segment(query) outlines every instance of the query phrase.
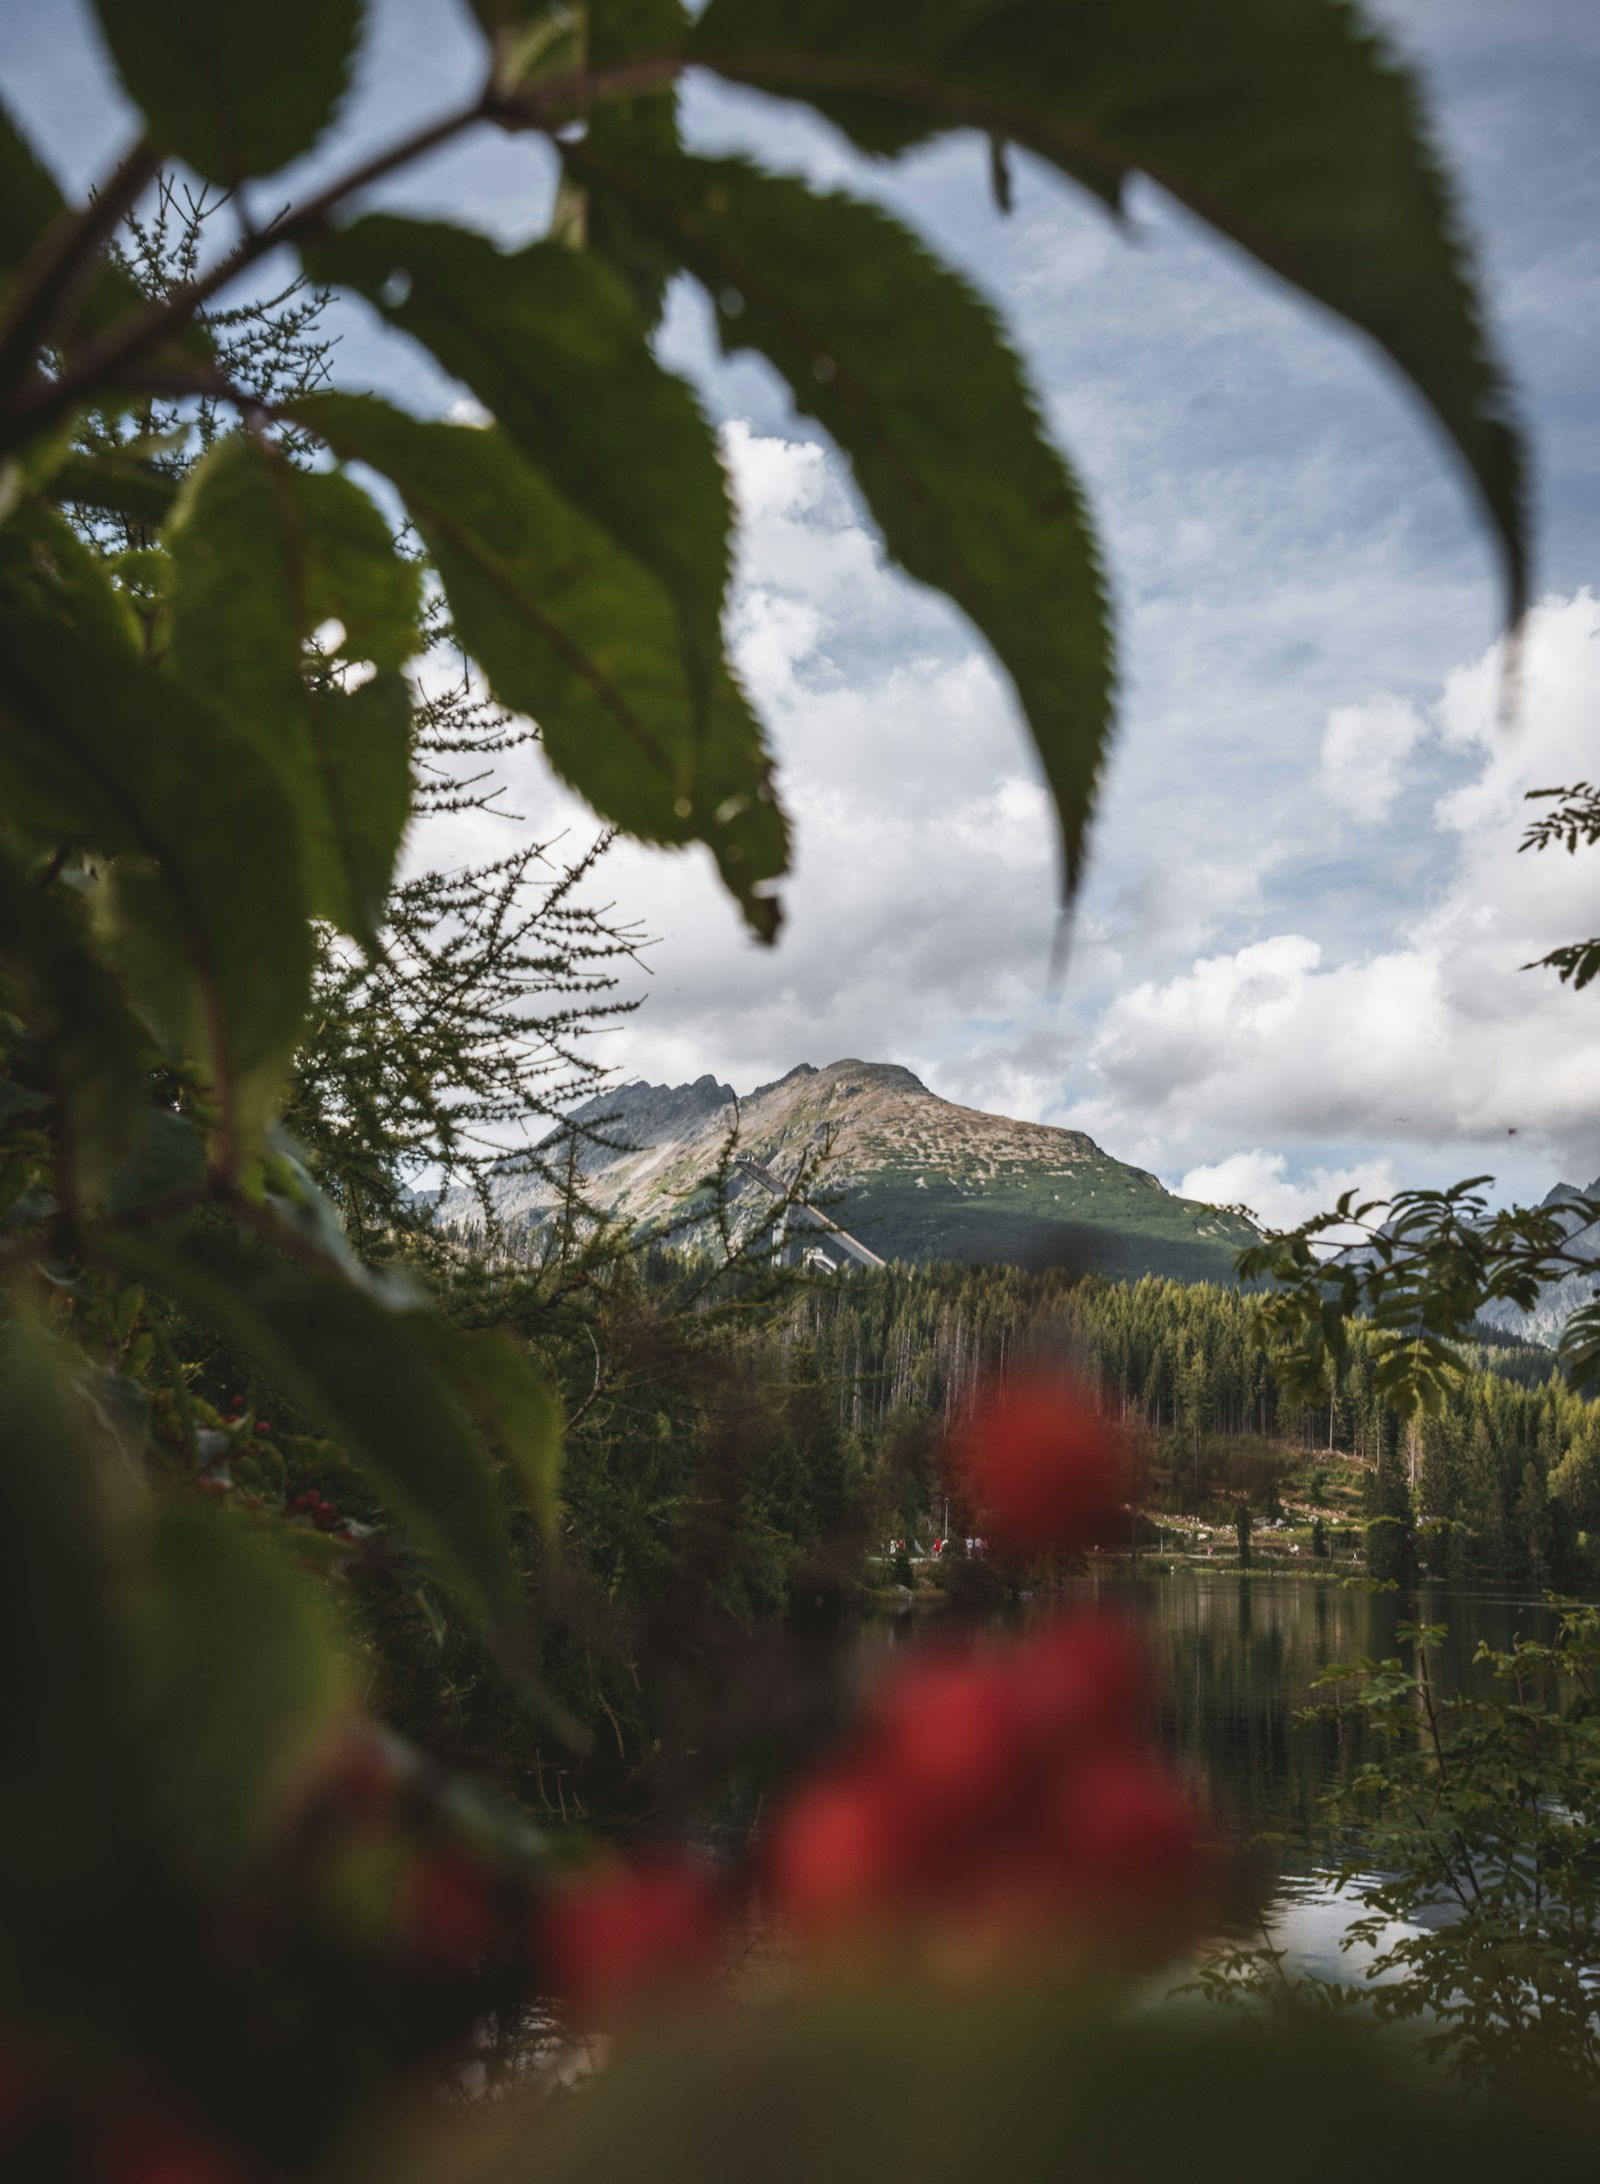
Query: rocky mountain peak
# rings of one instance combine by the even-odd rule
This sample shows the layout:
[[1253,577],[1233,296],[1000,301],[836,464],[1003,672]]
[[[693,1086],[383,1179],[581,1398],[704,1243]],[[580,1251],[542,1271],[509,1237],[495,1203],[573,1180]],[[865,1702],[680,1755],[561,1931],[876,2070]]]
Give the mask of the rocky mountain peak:
[[[681,1242],[694,1241],[702,1207],[707,1241],[715,1234],[715,1203],[708,1181],[724,1159],[737,1115],[737,1144],[724,1184],[739,1222],[769,1219],[774,1194],[803,1174],[806,1198],[881,1258],[1059,1266],[1135,1276],[1149,1271],[1193,1279],[1231,1280],[1233,1253],[1255,1233],[1238,1217],[1171,1195],[1152,1174],[1116,1160],[1083,1132],[994,1115],[945,1100],[901,1064],[848,1057],[820,1066],[805,1062],[742,1097],[710,1073],[676,1087],[639,1081],[605,1089],[583,1103],[544,1148],[555,1157],[568,1127],[577,1133],[573,1150],[589,1201],[645,1227],[668,1226]],[[502,1204],[507,1219],[542,1220],[555,1200],[550,1183],[507,1175]]]

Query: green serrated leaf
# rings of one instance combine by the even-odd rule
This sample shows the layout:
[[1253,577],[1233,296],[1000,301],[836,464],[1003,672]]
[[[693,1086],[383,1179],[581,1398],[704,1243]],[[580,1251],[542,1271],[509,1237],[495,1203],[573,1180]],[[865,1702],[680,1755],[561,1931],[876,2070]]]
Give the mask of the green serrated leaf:
[[79,895],[40,888],[0,849],[0,971],[36,1031],[59,1093],[68,1174],[77,1191],[93,1200],[136,1143],[146,1091],[144,1038],[93,941],[87,905]]
[[47,484],[47,495],[52,501],[118,515],[143,525],[158,526],[168,518],[176,493],[175,483],[152,464],[123,454],[104,453],[93,456],[73,456],[56,466]]
[[537,720],[548,760],[603,816],[644,839],[668,843],[706,841],[755,930],[770,938],[777,914],[765,888],[786,868],[786,831],[768,788],[769,769],[758,726],[731,676],[721,674],[702,703],[691,689],[676,618],[665,592],[649,572],[524,461],[501,431],[418,421],[371,397],[319,394],[296,401],[293,414],[346,460],[361,460],[386,474],[404,499],[448,594],[454,628],[502,705]]
[[133,657],[139,646],[139,628],[127,602],[110,581],[107,567],[57,511],[31,502],[15,510],[0,530],[0,610],[25,614],[57,630],[61,643],[71,643],[81,634]]
[[[575,192],[582,202],[584,238],[590,251],[614,263],[628,282],[647,324],[656,324],[676,263],[657,237],[635,220],[627,199],[614,195],[602,182]],[[591,70],[601,75],[645,56],[680,51],[687,41],[690,19],[680,0],[594,0],[590,10],[589,57]],[[597,100],[590,110],[587,133],[594,149],[605,158],[624,158],[642,152],[663,157],[682,151],[677,81],[670,79],[651,89]],[[562,188],[576,191],[569,176]]]
[[689,386],[657,364],[623,276],[591,256],[545,241],[513,254],[499,251],[488,239],[445,224],[373,215],[301,249],[308,275],[320,285],[352,287],[472,389],[528,461],[546,474],[558,490],[657,576],[674,604],[695,684],[709,685],[721,656],[720,618],[729,569],[729,496],[714,437]]
[[308,837],[322,881],[313,898],[313,910],[369,945],[375,945],[412,801],[412,696],[405,677],[388,671],[348,692],[328,690],[310,694],[307,718],[316,771],[316,829]]
[[[1068,889],[1080,875],[1086,828],[1113,718],[1111,641],[1095,550],[1078,488],[1060,455],[1045,438],[1018,365],[988,307],[894,220],[869,206],[761,172],[740,160],[639,159],[603,166],[608,185],[709,290],[725,349],[757,349],[787,378],[798,406],[821,421],[844,450],[891,554],[912,574],[944,591],[976,622],[1016,686],[1059,812]],[[584,178],[603,171],[598,155],[584,143],[570,148],[570,164]]]
[[[298,470],[245,433],[216,446],[187,480],[168,531],[174,571],[169,664],[191,687],[219,704],[276,775],[297,819],[312,910],[370,946],[374,944],[411,798],[409,696],[398,670],[419,646],[420,581],[417,566],[397,553],[383,518],[366,494],[341,474]],[[312,689],[304,649],[314,630],[332,619],[345,627],[334,657],[374,663],[384,673],[353,693]]]
[[1418,389],[1463,457],[1504,549],[1511,614],[1520,614],[1528,585],[1522,461],[1502,376],[1491,356],[1454,206],[1427,135],[1414,82],[1345,0],[1117,0],[932,0],[910,11],[894,0],[711,0],[690,36],[689,57],[733,80],[812,103],[868,151],[897,154],[955,127],[997,132],[1075,175],[1094,174],[1108,190],[1139,170],[1259,261],[1373,337]]
[[170,1110],[148,1107],[143,1110],[128,1163],[111,1178],[106,1193],[106,1212],[114,1219],[136,1215],[142,1210],[169,1200],[174,1194],[195,1191],[206,1176],[208,1152],[204,1132],[193,1120]]
[[122,81],[160,145],[210,181],[228,185],[276,171],[313,146],[333,119],[347,89],[363,16],[362,0],[278,0],[268,24],[258,13],[223,0],[95,0],[96,13]]
[[244,738],[181,687],[95,634],[46,615],[0,606],[0,640],[9,668],[0,696],[0,784],[9,817],[39,842],[116,859],[96,895],[108,955],[168,1046],[207,1077],[235,1147],[267,1120],[302,1023],[310,984],[311,951],[294,825],[275,778]]
[[284,1811],[353,1711],[353,1680],[336,1642],[333,1624],[311,1585],[263,1540],[221,1513],[164,1501],[153,1510],[149,1538],[134,1577],[127,1638],[139,1777],[156,1834],[188,1869],[218,1880],[233,1874],[267,1844]]

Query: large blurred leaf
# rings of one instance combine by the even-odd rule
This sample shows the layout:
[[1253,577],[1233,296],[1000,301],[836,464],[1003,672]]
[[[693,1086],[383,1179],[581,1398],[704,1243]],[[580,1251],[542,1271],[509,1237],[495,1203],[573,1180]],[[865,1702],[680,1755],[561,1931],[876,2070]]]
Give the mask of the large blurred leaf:
[[[588,249],[614,262],[627,279],[649,323],[655,323],[676,264],[657,236],[636,221],[628,201],[599,183],[582,192],[584,204],[583,230]],[[680,0],[591,0],[589,11],[589,65],[597,73],[613,70],[639,57],[681,48],[688,33],[689,17]],[[664,156],[681,150],[676,82],[595,103],[589,114],[587,134],[594,149],[608,160],[642,152]]]
[[1520,611],[1527,583],[1520,448],[1506,420],[1506,388],[1488,352],[1454,209],[1423,127],[1415,86],[1343,0],[979,0],[931,0],[910,9],[893,0],[712,0],[690,35],[691,57],[735,80],[810,101],[869,151],[896,153],[950,128],[972,126],[1012,139],[1072,173],[1096,170],[1109,187],[1138,169],[1259,260],[1378,340],[1426,399],[1469,466],[1505,550],[1512,613]]
[[5,293],[4,276],[12,275],[23,263],[64,203],[54,180],[4,108],[0,104],[0,299]]
[[[1053,1984],[1026,1975],[962,1987],[959,1973],[870,1982],[853,1967],[830,1985],[814,1979],[790,2003],[738,2005],[716,2017],[686,2004],[632,2033],[595,2084],[570,2100],[487,2103],[470,2125],[429,2136],[410,2117],[363,2174],[408,2184],[605,2184],[646,2173],[653,2184],[900,2184],[977,2184],[1156,2184],[1163,2178],[1262,2178],[1283,2165],[1217,2146],[1218,2118],[1245,2117],[1256,2145],[1293,2149],[1296,2184],[1347,2184],[1355,2147],[1390,2178],[1419,2174],[1498,2184],[1509,2175],[1584,2173],[1597,2141],[1592,2110],[1544,2085],[1537,2103],[1465,2100],[1425,2078],[1400,2046],[1366,2038],[1346,2019],[1310,2009],[1270,2033],[1246,2013],[1160,2007],[1159,1973],[1135,2007],[1123,1986],[1086,1976]],[[1307,2129],[1307,2118],[1338,2115],[1338,2128]]]
[[[758,349],[785,375],[799,407],[818,418],[844,449],[889,550],[912,574],[950,594],[988,638],[1016,685],[1061,817],[1068,885],[1074,884],[1112,712],[1111,640],[1092,540],[1076,483],[1041,429],[1018,367],[990,310],[887,214],[759,171],[738,160],[640,159],[604,168],[613,195],[626,195],[640,224],[659,234],[714,298],[724,347]],[[597,173],[599,157],[584,143],[570,152],[575,173]]]
[[131,657],[139,651],[139,630],[128,602],[109,581],[107,567],[57,511],[34,503],[18,508],[0,530],[0,608],[33,614],[56,626],[64,644],[85,635]]
[[315,143],[333,117],[346,89],[363,15],[361,0],[279,0],[268,13],[237,5],[235,0],[95,0],[96,12],[125,87],[147,118],[156,141],[210,181],[227,184],[274,172]]
[[111,1790],[118,1760],[113,1685],[117,1652],[110,1617],[111,1555],[92,1517],[98,1501],[81,1418],[72,1401],[64,1357],[31,1314],[10,1301],[0,1351],[0,1451],[5,1469],[6,1517],[0,1531],[0,1728],[5,1758],[6,1794],[0,1800],[0,1903],[28,1896],[60,1849],[52,1837],[67,1829],[89,1836],[102,1817],[96,1809]]
[[339,1440],[418,1543],[436,1556],[444,1575],[490,1629],[510,1644],[521,1609],[519,1578],[508,1549],[492,1465],[455,1390],[467,1384],[455,1373],[450,1385],[433,1362],[440,1342],[431,1306],[404,1291],[383,1291],[338,1275],[290,1265],[247,1250],[220,1232],[196,1230],[173,1246],[148,1237],[101,1236],[92,1247],[130,1277],[165,1294],[259,1362],[268,1377]]
[[39,1037],[64,1125],[61,1175],[80,1196],[93,1199],[115,1174],[134,1145],[148,1109],[144,1037],[92,941],[87,904],[79,890],[39,888],[0,847],[0,984]]
[[[418,647],[419,571],[396,551],[380,511],[342,474],[301,471],[245,433],[215,447],[187,480],[167,534],[175,566],[170,664],[194,689],[211,697],[276,772],[298,822],[312,910],[370,945],[374,940],[410,803],[410,711],[400,668]],[[330,619],[344,624],[341,656],[389,671],[348,697],[335,688],[314,693],[305,666],[305,641]]]
[[351,1679],[318,1598],[277,1550],[223,1513],[167,1503],[153,1510],[131,1604],[130,1659],[141,1785],[155,1830],[186,1868],[223,1876],[263,1847],[353,1704]]
[[719,677],[705,705],[695,703],[670,602],[652,575],[524,461],[499,430],[419,422],[370,397],[321,394],[298,400],[293,413],[346,459],[363,461],[387,474],[403,497],[448,593],[455,630],[503,705],[536,719],[550,763],[603,815],[642,838],[669,843],[705,840],[753,926],[769,937],[777,916],[764,888],[785,866],[785,826],[771,798],[759,728],[731,678]]
[[561,1406],[554,1392],[534,1366],[526,1350],[505,1330],[464,1331],[436,1315],[424,1330],[429,1353],[449,1385],[516,1466],[527,1503],[548,1529],[556,1515],[562,1436]]
[[446,225],[374,215],[302,249],[303,261],[314,282],[355,288],[471,388],[531,464],[659,578],[677,610],[696,687],[710,685],[721,657],[720,615],[728,574],[729,497],[715,442],[691,389],[657,364],[622,275],[588,255],[546,241],[507,255],[483,237]]
[[8,666],[0,694],[0,790],[9,817],[41,844],[106,854],[120,860],[104,888],[113,956],[170,1046],[201,1068],[235,1137],[247,1137],[267,1118],[303,1020],[310,979],[310,946],[295,830],[275,777],[242,737],[178,684],[69,618],[0,602],[0,641]]
[[158,527],[168,518],[176,492],[175,483],[152,464],[131,455],[104,453],[93,456],[72,456],[55,467],[47,482],[48,498],[59,503],[115,514],[140,524]]

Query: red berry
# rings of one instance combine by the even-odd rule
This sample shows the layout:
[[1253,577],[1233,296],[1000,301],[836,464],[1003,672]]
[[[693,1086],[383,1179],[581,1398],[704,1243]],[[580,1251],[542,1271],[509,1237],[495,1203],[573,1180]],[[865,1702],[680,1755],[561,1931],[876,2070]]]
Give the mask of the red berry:
[[983,1531],[1001,1548],[1021,1553],[1071,1549],[1091,1543],[1112,1524],[1123,1496],[1121,1451],[1116,1433],[1098,1411],[1091,1388],[1062,1376],[1029,1378],[1006,1385],[979,1407],[954,1449],[955,1460]]
[[1187,1800],[1175,1778],[1146,1756],[1110,1756],[1065,1773],[1055,1787],[1048,1819],[1063,1878],[1073,1891],[1135,1900],[1172,1891],[1188,1882],[1195,1865],[1194,1820]]
[[1018,1728],[1041,1759],[1083,1754],[1134,1741],[1141,1727],[1145,1692],[1145,1665],[1142,1651],[1131,1629],[1110,1617],[1083,1615],[1063,1619],[1017,1650],[1013,1660],[1011,1706]]
[[878,1921],[911,1893],[923,1863],[925,1840],[914,1802],[884,1773],[861,1771],[818,1778],[803,1786],[775,1820],[769,1837],[768,1866],[775,1894],[801,1928],[834,1930]]
[[244,2170],[234,2158],[169,2104],[147,2096],[120,2099],[93,2120],[86,2137],[82,2173],[88,2184],[243,2184]]
[[497,1935],[495,1891],[491,1876],[473,1854],[452,1845],[432,1852],[420,1861],[409,1874],[401,1916],[402,1928],[411,1956],[426,1969],[441,1972],[467,1972],[491,1950]]
[[265,1435],[271,1433],[271,1422],[263,1418],[256,1421],[256,1435]]
[[873,1761],[934,1837],[947,1841],[996,1814],[1021,1785],[1028,1754],[1016,1731],[1007,1665],[944,1657],[921,1663],[896,1678],[875,1709],[879,1731]]
[[555,1892],[542,1908],[538,1933],[545,1969],[553,1988],[581,2010],[607,2013],[708,1968],[716,1946],[718,1927],[715,1882],[702,1864],[685,1856],[659,1856],[581,1876]]

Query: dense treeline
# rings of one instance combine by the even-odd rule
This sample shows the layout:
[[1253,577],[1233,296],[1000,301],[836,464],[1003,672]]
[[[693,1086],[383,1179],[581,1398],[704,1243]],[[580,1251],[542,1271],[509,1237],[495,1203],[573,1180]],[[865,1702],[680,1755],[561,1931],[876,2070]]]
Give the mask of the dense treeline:
[[[813,1353],[815,1377],[833,1389],[838,1424],[892,1467],[918,1419],[934,1432],[958,1418],[979,1382],[1033,1351],[1068,1358],[1096,1376],[1121,1414],[1150,1430],[1152,1500],[1201,1507],[1245,1484],[1271,1507],[1287,1461],[1343,1456],[1365,1468],[1371,1557],[1381,1573],[1572,1582],[1582,1576],[1581,1535],[1600,1531],[1600,1406],[1562,1380],[1550,1355],[1531,1346],[1484,1344],[1466,1360],[1439,1413],[1402,1420],[1376,1390],[1369,1340],[1357,1330],[1348,1367],[1317,1404],[1303,1400],[1257,1342],[1255,1302],[1241,1290],[1147,1278],[1131,1285],[1005,1268],[948,1267],[861,1277],[811,1289],[792,1307],[786,1334]],[[918,1470],[906,1465],[891,1502],[912,1516]],[[1285,1460],[1249,1463],[1249,1443]]]

